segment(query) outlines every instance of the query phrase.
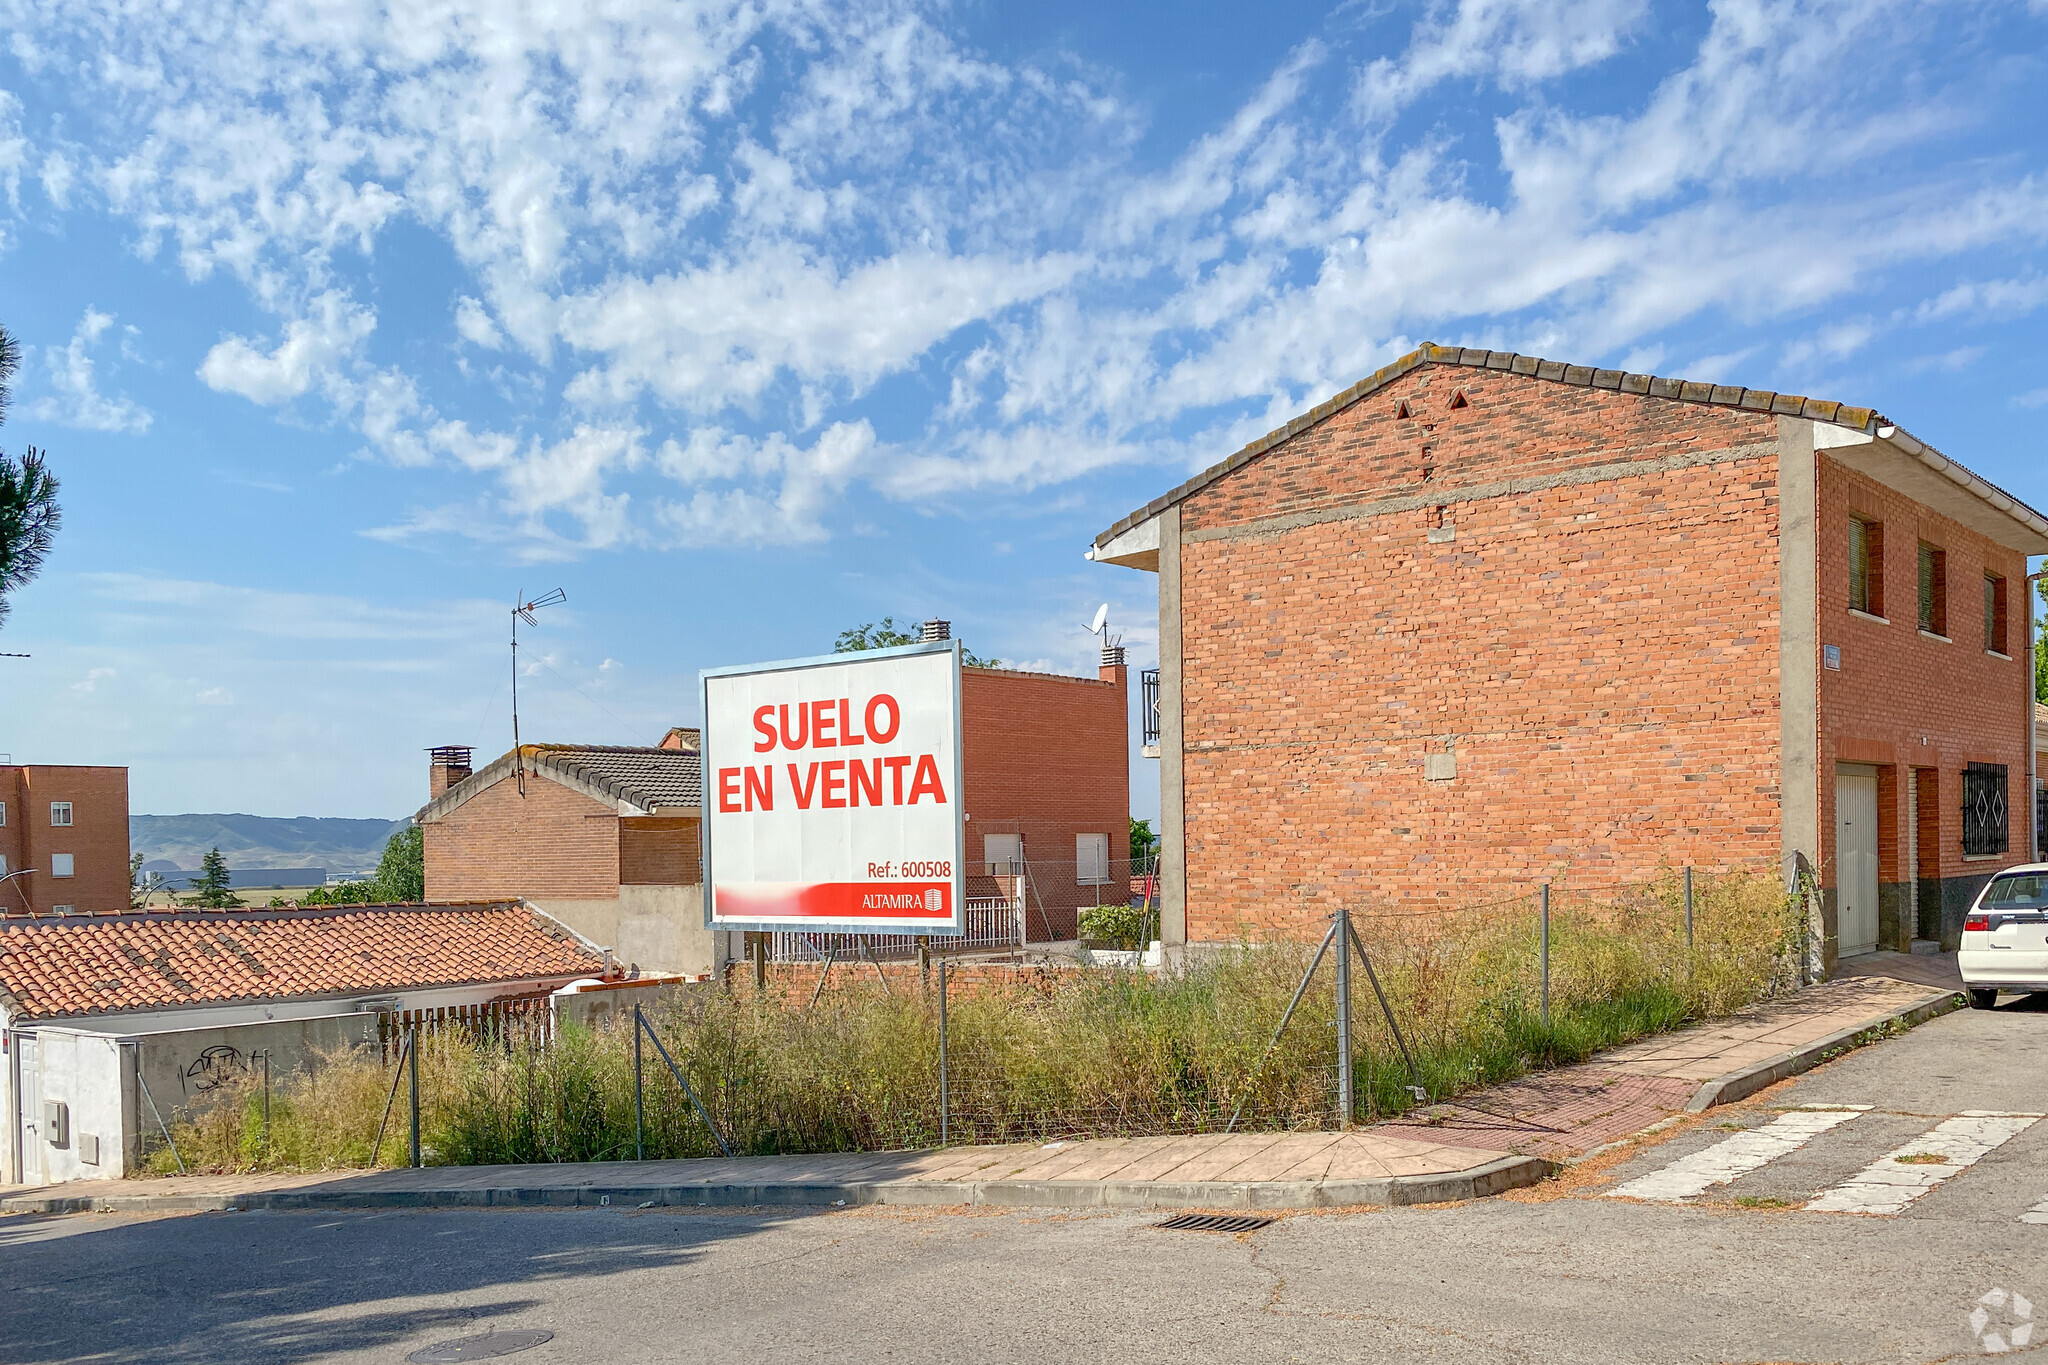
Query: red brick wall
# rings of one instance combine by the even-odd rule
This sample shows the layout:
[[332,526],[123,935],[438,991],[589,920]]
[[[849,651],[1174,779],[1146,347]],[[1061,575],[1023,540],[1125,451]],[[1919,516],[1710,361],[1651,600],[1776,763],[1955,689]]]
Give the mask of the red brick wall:
[[609,806],[530,771],[523,800],[512,777],[502,778],[440,819],[423,825],[426,895],[431,901],[510,897],[593,899],[617,897],[620,884],[620,819]]
[[[31,765],[0,768],[0,801],[6,802],[6,826],[0,829],[0,855],[5,855],[7,873],[31,868],[30,875],[12,877],[0,886],[0,914],[49,914],[57,905],[69,905],[79,914],[118,914],[129,909],[130,853],[127,768]],[[50,825],[51,802],[71,802],[74,822],[69,828]],[[71,853],[75,874],[66,880],[52,877],[52,854]]]
[[[1778,581],[1775,417],[1569,386],[1463,367],[1425,366],[1192,496],[1183,505],[1182,628],[1188,938],[1313,931],[1337,903],[1460,904],[1524,890],[1547,875],[1581,888],[1609,886],[1689,861],[1708,868],[1775,858],[1779,844]],[[1456,501],[1455,492],[1515,480],[1543,481],[1603,464],[1754,446],[1753,456],[1649,474]],[[1399,497],[1422,505],[1362,519],[1311,520],[1331,508]],[[1201,534],[1289,513],[1310,523],[1226,539]],[[1425,781],[1424,758],[1449,748],[1457,755],[1453,781]],[[1430,544],[1437,495],[1456,539]]]
[[1082,887],[1075,880],[1075,837],[1083,832],[1107,834],[1113,877],[1128,867],[1129,773],[1126,670],[1104,669],[1105,681],[1002,670],[963,669],[962,696],[965,838],[969,872],[983,870],[983,838],[990,833],[1020,833],[1037,892],[1027,903],[1027,925],[1032,939],[1075,937],[1077,908],[1105,899],[1119,903],[1127,899],[1127,883]]
[[[1939,788],[1933,811],[1919,811],[1924,832],[1917,855],[1922,880],[1978,877],[2028,857],[2025,791],[2031,671],[2023,658],[2026,558],[1821,454],[1817,478],[1818,642],[1841,647],[1841,670],[1819,670],[1822,886],[1834,884],[1835,767],[1838,762],[1874,763],[1880,772],[1880,877],[1889,884],[1905,876],[1906,789],[1912,768],[1935,769]],[[1997,763],[2008,766],[2012,845],[2004,857],[1966,862],[1962,854],[1961,774],[1967,762]],[[1881,524],[1883,537],[1882,602],[1887,624],[1850,613],[1847,526],[1852,515]],[[1918,630],[1918,545],[1922,540],[1946,552],[1949,643],[1929,638]],[[2009,581],[2007,634],[2016,656],[2003,660],[1984,651],[1981,583],[1987,569]]]
[[702,865],[699,841],[699,822],[696,818],[631,817],[620,820],[620,882],[632,885],[698,885],[702,880]]

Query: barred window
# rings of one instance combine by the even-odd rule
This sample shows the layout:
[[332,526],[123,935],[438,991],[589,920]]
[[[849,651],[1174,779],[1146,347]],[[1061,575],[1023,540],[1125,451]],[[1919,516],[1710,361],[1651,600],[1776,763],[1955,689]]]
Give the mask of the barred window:
[[1963,851],[1965,855],[1993,855],[2009,851],[2008,768],[2004,765],[1972,763],[1966,766],[1963,775]]
[[1919,546],[1918,585],[1919,628],[1932,634],[1947,636],[1947,592],[1945,551],[1922,542]]
[[1849,583],[1851,608],[1872,615],[1883,616],[1882,585],[1882,527],[1879,523],[1852,516],[1849,523]]

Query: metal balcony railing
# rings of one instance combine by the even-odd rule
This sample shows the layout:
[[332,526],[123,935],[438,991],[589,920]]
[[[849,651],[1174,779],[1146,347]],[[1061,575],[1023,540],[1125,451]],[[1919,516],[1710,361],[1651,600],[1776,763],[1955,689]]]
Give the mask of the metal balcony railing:
[[1160,743],[1160,669],[1152,668],[1141,671],[1141,710],[1144,746],[1155,747]]

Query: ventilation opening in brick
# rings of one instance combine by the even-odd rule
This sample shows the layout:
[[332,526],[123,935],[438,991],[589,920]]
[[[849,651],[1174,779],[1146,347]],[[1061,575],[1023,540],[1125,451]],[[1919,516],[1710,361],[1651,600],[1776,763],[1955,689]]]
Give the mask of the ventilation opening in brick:
[[1397,405],[1395,416],[1400,419],[1409,419],[1412,415],[1411,410],[1408,403],[1404,400],[1399,400]]
[[1455,392],[1449,406],[1453,410],[1468,408],[1470,405],[1464,392],[1460,390]]

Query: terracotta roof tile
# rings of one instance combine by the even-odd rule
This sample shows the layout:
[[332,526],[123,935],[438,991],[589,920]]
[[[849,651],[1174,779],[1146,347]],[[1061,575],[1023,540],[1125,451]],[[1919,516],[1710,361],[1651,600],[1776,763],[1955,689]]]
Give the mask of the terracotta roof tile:
[[173,1006],[375,993],[400,989],[595,975],[603,970],[603,959],[557,922],[515,902],[208,911],[0,921],[0,987],[12,1012],[33,1020]]

